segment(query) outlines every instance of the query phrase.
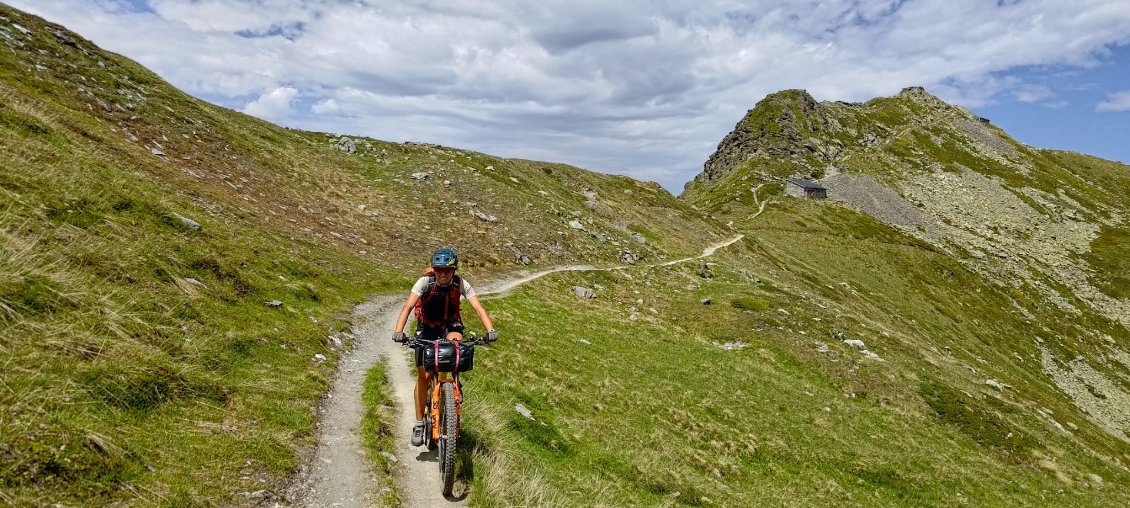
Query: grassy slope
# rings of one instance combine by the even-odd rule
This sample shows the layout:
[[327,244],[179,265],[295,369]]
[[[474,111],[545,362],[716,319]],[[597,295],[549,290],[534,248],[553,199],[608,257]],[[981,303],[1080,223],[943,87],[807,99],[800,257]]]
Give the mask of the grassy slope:
[[[475,480],[477,504],[575,505],[595,498],[608,505],[717,504],[744,506],[761,504],[946,505],[1122,505],[1130,499],[1129,445],[1094,426],[1040,372],[1035,336],[1057,350],[1102,347],[1053,337],[1070,337],[1075,319],[986,283],[948,256],[853,211],[790,200],[775,204],[748,227],[749,239],[721,253],[710,280],[701,279],[694,263],[669,269],[560,275],[487,303],[508,338],[483,356],[480,368],[467,377],[476,466],[464,474]],[[605,286],[594,301],[577,301],[567,289],[573,284]],[[1095,332],[1126,335],[1118,326],[1096,316],[1086,316]],[[885,361],[870,360],[838,338],[858,338]],[[540,422],[529,422],[512,409],[517,402],[531,408]],[[1030,321],[1011,305],[1014,300],[1040,318]],[[737,341],[746,347],[728,352],[717,345]],[[1002,391],[984,384],[989,378],[1010,386]],[[639,307],[640,319],[629,321],[630,307]],[[1079,428],[1069,433],[1056,423]]]
[[[295,469],[298,451],[312,444],[315,402],[324,391],[337,354],[326,336],[346,326],[349,306],[372,292],[405,289],[425,252],[442,242],[462,249],[470,276],[483,277],[515,267],[509,241],[540,265],[574,261],[613,262],[623,249],[645,258],[695,252],[716,235],[694,213],[656,185],[535,161],[508,160],[461,150],[356,139],[361,149],[352,155],[330,147],[336,136],[288,130],[192,99],[134,63],[104,51],[57,26],[0,5],[0,93],[0,289],[0,502],[17,504],[192,503],[241,502],[240,492],[277,488]],[[499,224],[479,221],[472,210],[497,216]],[[417,170],[433,173],[422,183],[407,176]],[[590,233],[566,225],[577,215]],[[200,222],[200,232],[188,227],[177,215]],[[282,300],[280,309],[267,308],[265,300]],[[418,225],[420,216],[433,218],[427,229]],[[631,237],[633,230],[644,234],[646,245]],[[586,187],[598,193],[591,201],[582,194]]]
[[[359,139],[360,153],[349,155],[328,147],[332,136],[287,130],[191,100],[135,65],[70,35],[87,54],[53,36],[48,25],[5,8],[2,14],[33,31],[0,56],[0,164],[13,170],[0,173],[0,316],[3,340],[0,494],[6,502],[240,502],[237,493],[276,483],[294,469],[296,448],[310,441],[313,402],[324,389],[334,353],[325,340],[351,302],[370,292],[402,287],[418,253],[454,234],[464,241],[471,275],[483,276],[510,268],[509,241],[541,265],[578,260],[612,263],[625,247],[650,260],[694,252],[720,234],[656,186],[546,163],[501,159],[462,150]],[[754,222],[744,223],[748,209],[730,215],[751,237],[720,255],[713,280],[699,279],[694,264],[663,270],[557,275],[487,304],[507,339],[487,352],[469,380],[467,444],[478,454],[461,462],[462,474],[476,482],[476,504],[578,504],[600,495],[608,504],[816,504],[1127,504],[1126,445],[1094,426],[1040,374],[1036,336],[1059,357],[1100,354],[1102,333],[1124,340],[1125,330],[1095,315],[1066,316],[1030,296],[1036,292],[987,285],[952,259],[856,213],[796,203],[774,205]],[[1117,169],[1067,154],[1040,152],[1083,178],[1121,176]],[[1096,239],[1095,261],[1120,266],[1117,232]],[[887,362],[868,361],[836,335],[861,339]],[[604,285],[595,301],[577,301],[569,285]],[[879,101],[890,125],[909,115],[891,98]],[[512,410],[517,401],[532,407],[541,422],[529,423]],[[199,220],[204,231],[187,230],[173,212]],[[379,405],[379,378],[371,377],[366,398]],[[436,218],[428,231],[410,225],[420,215]],[[576,212],[593,235],[568,227]],[[473,210],[496,215],[496,225],[470,217]],[[723,352],[715,344],[744,341],[741,350]],[[1011,385],[1002,392],[983,384],[989,378]],[[388,435],[369,427],[372,448]],[[286,303],[280,311],[261,304],[275,297]],[[407,176],[418,170],[433,173],[421,183]],[[599,193],[590,206],[582,192],[587,187]]]

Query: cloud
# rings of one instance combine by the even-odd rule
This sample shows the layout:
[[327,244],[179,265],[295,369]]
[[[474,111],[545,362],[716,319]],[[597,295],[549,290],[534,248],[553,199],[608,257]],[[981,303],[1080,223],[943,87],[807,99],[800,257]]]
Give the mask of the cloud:
[[1124,90],[1114,93],[1108,94],[1107,98],[1097,104],[1095,110],[1099,112],[1109,112],[1130,111],[1130,90]]
[[311,107],[311,112],[317,115],[323,115],[340,114],[341,110],[336,100],[332,98],[320,101]]
[[1038,103],[1055,96],[1054,92],[1047,86],[1043,85],[1036,85],[1026,84],[1017,87],[1011,91],[1017,101],[1027,103]]
[[248,103],[241,111],[247,114],[271,121],[282,121],[288,119],[293,113],[292,102],[298,94],[298,90],[290,87],[280,87],[263,94],[259,98]]
[[[826,0],[804,3],[770,0],[752,8],[735,1],[670,0],[660,3],[638,0],[613,3],[581,0],[474,0],[377,2],[373,0],[149,0],[143,9],[141,0],[5,0],[10,4],[63,24],[106,48],[133,58],[189,93],[301,128],[372,135],[394,141],[409,138],[508,155],[543,158],[639,176],[650,173],[672,190],[695,175],[720,140],[751,106],[767,94],[786,88],[805,88],[820,100],[862,101],[916,84],[971,108],[1003,100],[1055,104],[1055,89],[1017,77],[1018,70],[1037,67],[1061,71],[1098,66],[1115,46],[1130,43],[1130,0],[987,2],[980,0],[888,1]],[[295,108],[296,96],[313,106]]]

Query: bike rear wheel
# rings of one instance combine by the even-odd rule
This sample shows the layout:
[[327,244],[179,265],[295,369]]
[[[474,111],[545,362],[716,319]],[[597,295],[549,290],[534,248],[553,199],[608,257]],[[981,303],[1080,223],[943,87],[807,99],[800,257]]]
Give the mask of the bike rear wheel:
[[444,383],[442,387],[442,399],[440,421],[442,434],[439,441],[439,462],[444,495],[451,495],[454,482],[455,459],[457,434],[456,436],[457,422],[456,405],[452,383]]

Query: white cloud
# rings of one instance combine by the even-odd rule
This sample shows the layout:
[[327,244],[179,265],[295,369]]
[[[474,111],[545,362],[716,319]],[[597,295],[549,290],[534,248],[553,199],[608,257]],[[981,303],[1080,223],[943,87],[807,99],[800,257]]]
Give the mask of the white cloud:
[[[1022,66],[1093,67],[1112,45],[1130,43],[1130,0],[987,2],[983,0],[883,1],[830,0],[802,3],[779,0],[760,2],[755,8],[734,0],[646,2],[475,0],[377,2],[370,0],[148,0],[152,12],[129,12],[116,0],[6,0],[9,4],[47,17],[141,63],[192,94],[234,106],[267,90],[294,89],[285,106],[269,93],[245,107],[267,118],[287,117],[289,126],[462,146],[506,156],[538,157],[635,175],[652,171],[672,190],[692,176],[745,111],[766,94],[786,88],[807,88],[817,99],[861,101],[916,84],[971,108],[1007,99],[1052,104],[1056,92],[1039,83],[1025,83],[1009,73]],[[295,95],[310,99],[314,106],[289,113]]]
[[323,115],[340,114],[341,110],[336,100],[332,98],[320,101],[311,107],[311,112],[317,115]]
[[271,121],[282,121],[288,119],[293,113],[292,102],[298,93],[297,89],[289,87],[280,87],[263,94],[259,98],[248,103],[241,111],[247,114]]
[[1107,112],[1130,111],[1130,89],[1109,94],[1105,100],[1098,103],[1095,109],[1100,112]]
[[1042,102],[1055,96],[1055,93],[1048,86],[1042,85],[1037,85],[1025,84],[1015,88],[1012,93],[1016,100],[1027,103],[1037,103]]

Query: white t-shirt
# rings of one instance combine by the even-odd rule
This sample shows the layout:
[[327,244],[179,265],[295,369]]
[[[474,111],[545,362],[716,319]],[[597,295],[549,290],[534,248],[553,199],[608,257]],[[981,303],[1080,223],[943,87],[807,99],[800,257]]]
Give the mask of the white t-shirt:
[[[428,285],[429,277],[425,276],[421,276],[417,281],[410,291],[418,296],[421,296]],[[475,291],[466,279],[460,277],[461,283],[461,296],[468,299],[477,295]]]

